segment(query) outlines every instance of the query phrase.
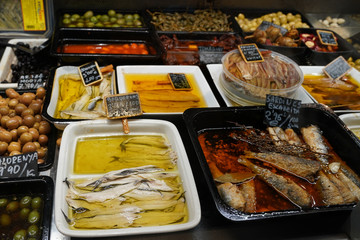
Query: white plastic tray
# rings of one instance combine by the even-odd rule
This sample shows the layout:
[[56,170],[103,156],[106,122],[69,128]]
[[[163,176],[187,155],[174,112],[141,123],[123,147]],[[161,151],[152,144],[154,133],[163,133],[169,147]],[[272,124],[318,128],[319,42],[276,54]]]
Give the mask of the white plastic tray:
[[[220,107],[206,80],[199,67],[197,66],[168,66],[150,65],[152,66],[146,65],[142,66],[136,65],[138,66],[119,66],[116,68],[117,78],[117,82],[119,89],[119,93],[125,93],[130,92],[126,88],[124,76],[124,73],[131,73],[144,74],[148,73],[152,74],[163,73],[189,73],[194,75],[197,85],[201,93],[205,100],[207,107]],[[182,112],[175,112],[173,113],[158,113],[161,114],[182,114]],[[154,113],[144,113],[147,114],[156,114]]]
[[[86,237],[87,239],[97,237],[122,236],[126,235],[171,232],[185,230],[195,227],[199,223],[201,216],[201,211],[199,199],[195,183],[187,155],[178,131],[172,123],[161,120],[153,120],[140,119],[136,120],[129,120],[130,134],[138,135],[141,134],[148,134],[164,135],[171,145],[172,149],[176,152],[178,157],[177,162],[179,172],[185,194],[186,204],[187,204],[189,217],[187,223],[149,227],[129,228],[98,230],[78,230],[70,229],[68,224],[65,220],[62,211],[67,212],[68,207],[65,198],[68,188],[64,182],[65,178],[73,178],[79,176],[73,172],[74,158],[77,140],[82,137],[105,136],[111,136],[122,135],[123,128],[120,120],[96,120],[73,123],[66,127],[63,133],[61,146],[59,152],[58,164],[56,180],[55,201],[54,209],[55,215],[55,223],[58,229],[62,234],[73,237]],[[83,177],[87,177],[91,175],[80,175]]]
[[[2,81],[6,79],[10,82],[12,75],[11,64],[16,64],[17,62],[17,58],[15,55],[14,50],[10,47],[6,47],[0,63],[0,80]],[[13,39],[9,41],[9,43],[14,44],[18,43],[19,42],[23,42],[29,44],[31,48],[37,46],[39,46],[47,40],[46,38],[43,38],[39,39]],[[15,88],[17,88],[18,84],[17,83],[0,83],[0,89]]]
[[[216,87],[223,99],[228,107],[234,106],[238,106],[240,105],[232,101],[226,96],[223,88],[222,87],[220,83],[220,76],[222,72],[222,64],[208,64],[207,67],[213,80]],[[314,103],[312,99],[308,95],[306,91],[303,87],[300,87],[297,91],[294,97],[295,99],[300,100],[304,103]],[[261,105],[259,104],[255,104],[244,100],[242,106],[246,106]]]
[[[308,74],[324,74],[322,70],[326,67],[324,66],[300,66],[300,67],[303,72],[304,76]],[[360,72],[358,71],[354,68],[352,68],[352,69],[349,73],[360,85]],[[360,112],[360,110],[336,110],[333,112],[340,113],[359,112]],[[318,101],[314,98],[311,95],[311,94],[304,89],[304,90],[311,99],[316,103],[318,103]]]

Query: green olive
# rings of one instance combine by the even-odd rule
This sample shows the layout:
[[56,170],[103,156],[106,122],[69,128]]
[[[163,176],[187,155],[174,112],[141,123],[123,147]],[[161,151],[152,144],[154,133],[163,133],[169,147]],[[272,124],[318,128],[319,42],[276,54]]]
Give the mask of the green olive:
[[30,225],[28,228],[27,232],[29,237],[36,237],[39,233],[39,227],[36,225]]
[[64,23],[62,24],[66,24],[64,25],[69,24],[71,23],[71,20],[68,18],[64,18],[62,22]]
[[20,218],[23,219],[27,219],[29,215],[30,211],[30,209],[28,208],[22,208],[20,211]]
[[32,199],[30,196],[27,196],[23,197],[20,201],[20,207],[22,208],[29,207],[31,203]]
[[136,19],[140,19],[140,15],[136,13],[134,15],[133,13],[133,17],[136,21]]
[[123,14],[119,13],[117,13],[116,16],[118,19],[123,18]]
[[11,223],[11,217],[7,214],[2,214],[0,217],[0,226],[9,226]]
[[80,22],[79,22],[75,25],[78,27],[84,27],[86,25],[84,23]]
[[107,15],[102,15],[100,19],[100,21],[104,22],[108,22],[109,20],[109,16]]
[[133,26],[134,22],[133,24],[133,21],[126,21],[126,25],[129,26]]
[[31,205],[33,209],[37,209],[41,207],[42,203],[42,199],[40,197],[36,197],[32,199],[31,204]]
[[104,27],[104,24],[99,22],[95,24],[95,27]]
[[19,202],[17,201],[11,201],[6,207],[6,211],[9,212],[14,212],[18,210],[19,208]]
[[63,18],[70,18],[71,15],[66,13],[66,14],[63,15]]
[[108,11],[108,15],[111,17],[116,16],[116,11],[111,9],[111,10]]
[[117,18],[115,17],[111,17],[110,20],[111,23],[115,23],[117,20]]
[[134,20],[134,25],[137,26],[141,26],[142,24],[140,20]]
[[129,14],[125,14],[125,20],[128,21],[132,21],[134,19],[133,15]]
[[90,18],[93,17],[93,11],[88,11],[86,12],[85,12],[83,16],[86,18]]
[[31,224],[37,224],[35,223],[39,222],[40,218],[40,215],[38,211],[36,210],[34,210],[30,212],[28,218],[28,222]]
[[95,23],[91,22],[89,22],[84,25],[87,27],[94,27],[95,25]]
[[78,14],[73,14],[71,17],[71,18],[78,19],[80,18],[80,15]]
[[26,230],[22,229],[20,230],[19,230],[14,234],[13,239],[14,240],[25,240],[27,236],[27,234]]
[[95,23],[99,20],[94,16],[90,18],[90,21],[94,23]]
[[3,208],[7,206],[8,201],[9,200],[5,198],[1,198],[0,201],[0,208]]
[[120,18],[122,19],[118,19],[116,23],[120,25],[124,25],[126,22],[124,18]]
[[111,27],[117,28],[122,27],[120,25],[115,23],[116,24],[112,24]]

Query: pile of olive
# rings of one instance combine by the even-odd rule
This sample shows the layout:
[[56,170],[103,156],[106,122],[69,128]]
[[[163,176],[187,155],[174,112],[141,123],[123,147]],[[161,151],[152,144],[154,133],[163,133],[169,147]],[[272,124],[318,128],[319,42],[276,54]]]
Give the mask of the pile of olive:
[[99,14],[95,15],[93,11],[89,10],[82,15],[78,14],[71,14],[65,13],[62,17],[62,22],[63,26],[68,27],[92,27],[90,28],[96,27],[100,28],[105,27],[114,28],[129,27],[143,27],[143,24],[140,19],[140,15],[136,13],[132,14],[128,13],[124,14],[125,13],[118,13],[114,10],[110,10],[105,14]]
[[[2,79],[3,83],[11,82],[13,83],[17,83],[21,77],[29,76],[32,78],[37,77],[37,78],[41,77],[41,81],[44,82],[48,81],[50,70],[52,66],[52,62],[43,59],[39,59],[32,55],[23,51],[16,49],[14,53],[17,59],[16,63],[11,64],[12,75],[11,79]],[[24,43],[20,42],[16,44],[28,48],[30,48],[29,44]],[[32,48],[35,50],[37,47]]]
[[43,208],[43,203],[42,196],[38,195],[34,195],[18,196],[14,195],[12,196],[0,197],[0,239],[12,239],[16,240],[25,239],[41,239],[41,227]]
[[51,130],[50,124],[45,120],[44,120],[40,114],[43,103],[43,99],[45,95],[45,88],[38,88],[36,93],[27,92],[20,95],[20,94],[13,89],[7,89],[6,92],[7,97],[0,97],[0,124],[1,122],[0,131],[0,156],[11,156],[29,152],[37,151],[38,155],[38,164],[44,163],[48,149],[47,147],[48,143],[48,135]]
[[264,15],[258,18],[249,19],[245,17],[244,13],[239,13],[235,18],[238,23],[244,32],[254,32],[263,21],[265,21],[273,23],[281,26],[287,29],[287,30],[291,30],[293,28],[309,28],[309,25],[303,22],[300,14],[295,14],[295,15],[291,13],[284,14],[284,13],[280,11],[276,13],[275,12],[267,14]]

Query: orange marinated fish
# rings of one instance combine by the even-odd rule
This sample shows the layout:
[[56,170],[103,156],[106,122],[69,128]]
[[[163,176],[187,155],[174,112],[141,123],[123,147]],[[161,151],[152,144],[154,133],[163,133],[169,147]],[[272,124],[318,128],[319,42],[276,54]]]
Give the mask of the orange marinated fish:
[[302,158],[290,155],[281,154],[281,153],[270,152],[254,153],[256,152],[245,151],[244,157],[248,158],[252,158],[272,164],[274,166],[299,177],[306,179],[313,183],[316,173],[320,170],[321,166],[320,162]]
[[258,174],[261,179],[290,201],[299,207],[304,208],[311,207],[312,203],[312,199],[308,192],[305,190],[292,180],[283,176],[274,173],[267,169],[258,166],[252,163],[248,160],[246,158],[240,157],[238,160],[239,163],[244,165],[249,168],[254,172]]

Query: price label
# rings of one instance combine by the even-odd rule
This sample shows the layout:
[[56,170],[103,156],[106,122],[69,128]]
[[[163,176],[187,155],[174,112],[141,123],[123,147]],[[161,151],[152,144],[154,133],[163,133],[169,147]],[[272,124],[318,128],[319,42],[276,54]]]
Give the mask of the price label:
[[46,79],[42,72],[38,74],[33,74],[20,76],[18,83],[18,89],[36,89],[40,87],[45,87],[46,81]]
[[224,51],[222,47],[204,46],[199,46],[198,49],[200,59],[200,63],[207,64],[221,63],[221,58],[223,57],[224,53],[223,53]]
[[284,36],[288,31],[287,29],[281,26],[267,21],[263,21],[259,26],[258,29],[265,31],[271,26],[276,28],[280,29],[281,34]]
[[301,104],[300,100],[291,99],[267,94],[266,97],[265,114],[264,119],[264,123],[269,126],[273,127],[290,128],[299,128],[299,116]]
[[332,31],[317,30],[317,32],[320,42],[325,45],[337,46],[338,44],[335,36]]
[[102,80],[103,78],[99,67],[97,62],[95,60],[94,62],[90,62],[80,66],[78,69],[79,72],[82,80],[85,86],[91,85],[96,83]]
[[338,57],[327,65],[324,69],[325,74],[331,78],[335,80],[340,78],[350,71],[351,69],[352,68],[342,56],[340,56]]
[[253,44],[242,44],[238,46],[238,48],[245,62],[249,63],[250,62],[262,62],[264,61],[263,57],[256,44],[252,43]]
[[142,114],[142,111],[139,97],[138,93],[128,93],[124,94],[121,94],[106,96],[104,100],[106,108],[107,116],[110,119],[117,119],[130,117],[137,116]]
[[191,90],[192,88],[186,77],[186,75],[182,73],[170,73],[168,74],[169,80],[170,80],[174,90]]
[[20,154],[21,155],[8,156],[0,157],[0,178],[10,178],[31,177],[38,176],[38,163],[37,165],[38,156],[37,152],[30,152],[32,153]]

